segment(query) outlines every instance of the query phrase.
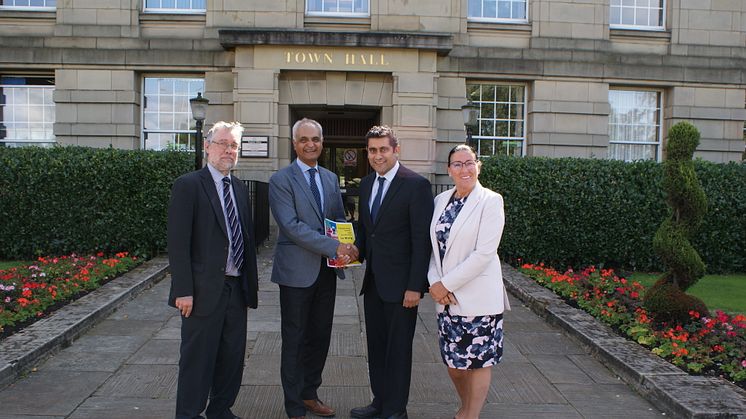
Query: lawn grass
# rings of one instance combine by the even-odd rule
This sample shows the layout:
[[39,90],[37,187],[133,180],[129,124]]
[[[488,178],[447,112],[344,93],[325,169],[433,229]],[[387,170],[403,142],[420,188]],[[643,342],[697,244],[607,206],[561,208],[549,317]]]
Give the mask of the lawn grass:
[[[742,313],[746,314],[746,274],[731,274],[727,275],[706,275],[686,292],[702,299],[710,310],[721,310],[730,313]],[[659,278],[661,274],[651,273],[642,273],[636,272],[628,276],[628,278],[639,282],[646,287],[653,285]]]
[[27,261],[0,261],[0,270],[2,270],[7,269],[12,267],[24,265],[30,263]]

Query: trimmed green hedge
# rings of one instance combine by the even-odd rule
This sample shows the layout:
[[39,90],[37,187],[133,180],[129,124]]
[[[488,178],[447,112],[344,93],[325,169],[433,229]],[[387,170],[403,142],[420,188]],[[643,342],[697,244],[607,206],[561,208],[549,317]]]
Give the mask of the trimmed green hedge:
[[23,148],[0,148],[0,259],[25,259],[41,255],[54,255],[102,251],[106,252],[127,251],[140,255],[151,255],[166,247],[166,218],[170,188],[175,178],[193,168],[193,154],[177,152],[132,151],[78,147],[62,147],[48,148],[27,147]]
[[[611,267],[659,272],[664,269],[652,248],[652,238],[668,211],[661,186],[662,165],[654,162],[640,162],[628,163],[609,160],[565,158],[518,158],[502,157],[485,160],[480,178],[482,184],[502,194],[505,200],[506,226],[500,248],[501,256],[509,260],[521,259],[528,262],[544,262],[559,268],[566,266],[578,267],[591,264],[601,264]],[[696,160],[695,168],[707,196],[708,208],[702,227],[693,237],[693,244],[705,261],[708,273],[746,272],[746,163],[717,164]]]

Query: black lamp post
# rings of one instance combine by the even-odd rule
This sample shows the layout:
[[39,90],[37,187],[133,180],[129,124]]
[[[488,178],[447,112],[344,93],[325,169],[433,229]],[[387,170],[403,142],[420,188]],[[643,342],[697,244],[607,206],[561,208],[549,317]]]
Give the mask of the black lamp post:
[[467,138],[467,144],[471,147],[476,149],[472,138],[473,130],[476,125],[479,108],[475,105],[469,100],[466,104],[461,107],[464,124],[466,130]]
[[195,119],[196,123],[195,157],[195,170],[201,169],[203,165],[203,142],[202,137],[203,121],[205,120],[207,108],[209,103],[208,99],[202,97],[201,92],[198,92],[197,97],[193,98],[189,100],[193,118]]

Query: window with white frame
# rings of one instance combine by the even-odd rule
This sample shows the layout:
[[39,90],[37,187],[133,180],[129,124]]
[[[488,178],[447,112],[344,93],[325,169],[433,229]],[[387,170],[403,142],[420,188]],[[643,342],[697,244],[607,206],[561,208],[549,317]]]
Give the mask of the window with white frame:
[[325,16],[365,17],[369,16],[369,0],[306,0],[306,15]]
[[192,117],[189,99],[196,97],[198,92],[204,92],[204,80],[200,78],[181,78],[145,77],[143,82],[142,113],[142,145],[144,149],[161,150],[165,149],[188,150],[194,150],[196,122]]
[[510,23],[521,22],[527,22],[527,0],[468,0],[467,16],[469,20],[478,21],[508,22]]
[[660,160],[661,124],[662,120],[661,107],[661,92],[652,90],[632,90],[610,89],[609,94],[610,113],[609,118],[609,141],[608,158],[627,161],[646,160]]
[[624,29],[660,30],[664,30],[664,22],[665,0],[610,0],[610,27]]
[[206,0],[144,0],[144,12],[163,13],[202,13],[206,12]]
[[53,128],[55,117],[55,107],[53,98],[54,86],[54,81],[53,77],[1,76],[0,81],[0,146],[13,147],[28,145],[48,146],[55,143]]
[[55,10],[56,6],[56,0],[0,0],[0,9],[30,10],[37,10],[41,11],[50,10],[50,11]]
[[479,109],[477,122],[477,126],[472,133],[472,138],[477,146],[477,151],[480,156],[502,155],[519,156],[523,155],[525,138],[526,87],[522,85],[509,84],[467,83],[467,98]]

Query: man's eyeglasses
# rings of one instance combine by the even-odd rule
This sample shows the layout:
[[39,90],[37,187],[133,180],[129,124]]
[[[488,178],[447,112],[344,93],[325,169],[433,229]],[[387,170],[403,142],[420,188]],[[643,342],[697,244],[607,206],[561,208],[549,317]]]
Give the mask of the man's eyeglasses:
[[220,147],[225,150],[225,149],[229,149],[232,151],[237,151],[240,147],[238,143],[232,142],[213,142],[210,144],[216,145]]
[[469,160],[464,162],[458,161],[456,161],[450,162],[449,166],[457,170],[459,170],[463,168],[472,169],[476,167],[477,163],[473,160]]

